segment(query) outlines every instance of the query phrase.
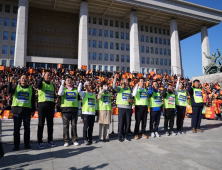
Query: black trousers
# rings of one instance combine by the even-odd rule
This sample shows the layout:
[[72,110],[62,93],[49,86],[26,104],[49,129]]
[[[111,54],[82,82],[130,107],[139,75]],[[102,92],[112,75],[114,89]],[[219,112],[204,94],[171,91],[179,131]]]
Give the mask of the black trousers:
[[54,108],[38,108],[38,129],[37,133],[38,143],[43,143],[43,133],[45,121],[45,118],[47,122],[48,138],[48,142],[54,141],[53,140],[53,124],[54,112]]
[[202,116],[202,111],[203,107],[192,107],[193,112],[192,117],[191,123],[191,127],[196,129],[200,129],[201,120]]
[[183,124],[185,116],[186,108],[185,106],[176,106],[177,110],[177,131],[183,130]]
[[93,130],[95,119],[95,115],[91,115],[83,114],[84,117],[83,122],[84,123],[83,130],[83,139],[86,140],[92,141],[92,136]]
[[[127,135],[128,134],[130,130],[130,126],[131,120],[132,109],[120,108],[118,108],[118,121],[119,137],[122,137],[124,133],[126,137]],[[124,126],[125,124],[125,128],[124,130]]]
[[158,130],[159,125],[160,121],[161,111],[152,111],[151,109],[150,116],[150,132],[152,133],[153,132],[157,132]]
[[168,124],[170,128],[170,132],[173,131],[174,121],[175,113],[175,109],[170,109],[172,108],[168,109],[165,109],[165,113],[164,124],[164,128],[165,134],[168,130]]
[[31,113],[21,113],[19,114],[13,114],[14,126],[14,144],[15,146],[19,146],[20,142],[20,130],[22,121],[23,121],[24,129],[24,143],[27,147],[29,145],[30,141],[30,127]]
[[62,113],[63,127],[63,136],[64,142],[69,142],[70,139],[69,134],[69,124],[71,120],[71,134],[72,140],[73,142],[77,142],[78,141],[77,130],[77,126],[78,114],[77,112],[75,113]]
[[135,121],[136,119],[134,133],[136,135],[138,135],[139,131],[140,123],[142,120],[142,131],[141,129],[142,134],[144,134],[146,129],[147,120],[147,116],[148,108],[147,106],[137,105],[135,107]]

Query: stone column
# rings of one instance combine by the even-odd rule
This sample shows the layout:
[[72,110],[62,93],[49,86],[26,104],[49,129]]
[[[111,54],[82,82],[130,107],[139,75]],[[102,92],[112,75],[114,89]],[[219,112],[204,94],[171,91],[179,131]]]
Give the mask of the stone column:
[[88,3],[86,1],[82,1],[80,5],[79,24],[79,31],[78,48],[78,67],[80,70],[82,65],[86,65],[88,70]]
[[130,72],[141,72],[140,63],[140,54],[139,49],[140,49],[139,45],[138,30],[138,24],[137,13],[134,9],[130,14]]
[[177,23],[176,19],[171,19],[170,24],[170,28],[171,40],[170,38],[171,44],[171,74],[178,74],[182,75],[182,64],[181,59],[180,46],[180,42],[178,34]]
[[19,0],[18,5],[17,23],[16,34],[15,50],[14,59],[14,66],[18,66],[22,67],[26,65],[27,44],[27,40],[28,24],[28,16],[29,0]]
[[203,67],[206,67],[209,63],[210,65],[210,60],[206,58],[204,54],[203,53],[204,51],[206,55],[209,56],[210,56],[210,51],[209,42],[208,33],[207,26],[202,26],[201,29],[201,37],[202,51],[202,71],[204,74],[204,69]]

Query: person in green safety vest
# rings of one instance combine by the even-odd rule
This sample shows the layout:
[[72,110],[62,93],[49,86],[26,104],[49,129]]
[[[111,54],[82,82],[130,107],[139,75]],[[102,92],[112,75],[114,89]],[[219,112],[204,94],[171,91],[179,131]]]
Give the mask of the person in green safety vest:
[[196,80],[193,81],[193,88],[192,85],[192,81],[190,80],[189,82],[188,91],[190,95],[192,110],[193,111],[192,115],[191,126],[192,130],[190,130],[194,133],[201,132],[202,134],[203,130],[201,129],[200,128],[202,114],[203,104],[204,104],[203,101],[202,89],[200,87],[200,81],[196,79]]
[[[69,146],[70,139],[69,138],[69,124],[71,120],[71,131],[72,143],[76,146],[80,145],[79,144],[78,142],[77,127],[78,113],[80,106],[81,108],[81,104],[79,100],[79,97],[77,89],[73,85],[73,81],[72,77],[68,76],[63,80],[61,81],[61,85],[59,91],[58,90],[58,95],[61,96],[61,108],[63,124],[63,138],[65,143],[64,144],[65,147]],[[63,86],[66,84],[66,87]]]
[[188,102],[187,101],[187,93],[184,89],[184,86],[182,82],[180,82],[180,77],[178,77],[178,79],[175,91],[176,99],[177,118],[177,134],[184,134],[183,129],[183,124],[185,116],[186,108]]
[[84,87],[86,90],[87,91],[82,91],[82,82],[79,83],[78,90],[79,95],[82,97],[82,105],[83,123],[84,123],[83,130],[83,137],[85,145],[90,145],[88,144],[96,143],[96,141],[93,141],[92,135],[93,133],[93,129],[95,120],[96,104],[96,97],[95,93],[92,92],[92,87],[91,83],[87,81],[87,82],[84,83]]
[[142,122],[142,138],[143,138],[147,139],[148,137],[145,133],[147,120],[148,106],[148,94],[147,90],[144,85],[144,78],[141,77],[137,80],[139,81],[133,91],[134,100],[135,108],[135,128],[134,132],[135,136],[135,139],[139,139],[139,132],[140,122]]
[[[122,78],[122,86],[116,86],[116,78],[117,77],[115,74],[113,84],[113,88],[117,93],[117,98],[116,102],[118,109],[118,130],[119,132],[118,137],[119,135],[118,140],[123,143],[123,139],[125,135],[125,141],[130,141],[128,134],[130,132],[130,128],[132,111],[132,103],[131,105],[132,100],[131,91],[129,87],[129,83],[127,78]],[[125,131],[124,129],[124,125],[126,125]]]
[[111,122],[111,96],[109,91],[108,90],[108,86],[106,81],[104,81],[103,83],[102,81],[100,88],[99,87],[99,92],[97,97],[98,101],[98,106],[97,108],[99,112],[99,121],[98,119],[99,127],[99,137],[100,141],[105,142],[109,142],[109,126]]
[[[163,95],[162,93],[164,104],[165,115],[164,122],[164,127],[165,135],[167,136],[171,136],[169,135],[175,136],[176,134],[175,132],[174,134],[173,128],[174,124],[175,110],[175,93],[173,91],[172,83],[171,85],[169,82],[168,86],[167,84],[163,90]],[[170,129],[170,131],[168,131],[168,130],[168,125]]]
[[27,149],[31,149],[30,142],[30,125],[31,115],[34,115],[35,109],[35,92],[33,87],[28,85],[28,80],[27,75],[22,75],[20,79],[20,83],[16,86],[12,86],[12,82],[14,81],[14,76],[10,77],[10,81],[8,86],[7,89],[8,94],[14,94],[12,103],[12,107],[11,112],[13,113],[14,125],[14,134],[13,132],[14,138],[14,146],[13,151],[16,151],[20,149],[19,144],[20,146],[20,128],[23,120],[24,130],[24,147]]
[[55,147],[56,145],[53,141],[53,122],[55,111],[55,88],[53,84],[51,81],[52,78],[51,71],[47,70],[46,69],[43,73],[41,78],[37,81],[36,88],[38,88],[38,129],[37,133],[38,143],[39,148],[42,149],[44,148],[43,137],[43,131],[45,122],[45,118],[47,120],[48,136],[48,141],[47,145],[50,147]]
[[152,138],[156,137],[160,137],[159,133],[158,132],[159,125],[160,121],[161,112],[162,108],[162,98],[160,93],[158,89],[158,82],[154,80],[153,82],[149,81],[149,89],[148,93],[149,97],[150,117],[150,128],[151,136]]

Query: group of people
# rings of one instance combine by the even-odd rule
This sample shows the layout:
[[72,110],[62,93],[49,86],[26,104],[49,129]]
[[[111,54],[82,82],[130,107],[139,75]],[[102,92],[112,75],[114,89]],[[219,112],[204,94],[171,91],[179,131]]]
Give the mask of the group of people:
[[[41,78],[38,74],[38,79],[36,83],[30,85],[30,79],[29,75],[22,73],[18,83],[15,82],[15,76],[8,77],[7,90],[8,94],[13,94],[12,105],[11,111],[14,116],[14,151],[19,150],[20,140],[20,132],[21,122],[24,121],[24,144],[26,149],[30,149],[30,120],[36,109],[36,96],[37,94],[38,118],[38,129],[37,136],[39,148],[44,148],[43,137],[43,130],[46,118],[48,131],[48,140],[47,145],[53,147],[57,145],[53,142],[53,121],[56,105],[60,108],[62,113],[64,146],[70,146],[69,125],[71,121],[71,141],[75,146],[79,145],[77,131],[77,120],[80,113],[83,120],[83,138],[86,145],[95,143],[92,136],[96,113],[98,112],[99,134],[99,139],[103,142],[109,142],[109,126],[111,122],[111,109],[115,104],[118,109],[118,140],[121,142],[126,141],[130,141],[129,135],[131,127],[132,105],[135,105],[135,127],[134,131],[135,139],[140,139],[139,132],[140,123],[142,123],[142,131],[141,129],[142,138],[148,138],[146,130],[148,106],[150,110],[150,127],[151,137],[160,137],[158,130],[160,120],[161,112],[164,111],[164,127],[165,135],[170,136],[168,135],[184,134],[183,129],[183,122],[188,102],[188,92],[189,94],[193,111],[191,125],[192,133],[203,132],[200,127],[203,104],[203,98],[202,91],[199,80],[194,80],[192,83],[189,79],[186,85],[185,79],[175,76],[178,81],[166,81],[159,83],[158,79],[149,79],[145,76],[141,76],[137,78],[137,83],[134,83],[134,88],[127,78],[119,74],[115,74],[103,73],[111,79],[113,79],[112,84],[106,79],[102,79],[98,85],[94,85],[93,78],[83,77],[87,72],[80,73],[73,76],[69,74],[63,76],[57,83],[53,83],[54,75],[51,70],[44,70]],[[177,114],[177,132],[173,130],[175,114]],[[174,90],[174,82],[176,82],[176,87]],[[57,96],[61,96],[59,101]],[[56,89],[59,84],[59,90]],[[91,73],[93,77],[95,73]]]

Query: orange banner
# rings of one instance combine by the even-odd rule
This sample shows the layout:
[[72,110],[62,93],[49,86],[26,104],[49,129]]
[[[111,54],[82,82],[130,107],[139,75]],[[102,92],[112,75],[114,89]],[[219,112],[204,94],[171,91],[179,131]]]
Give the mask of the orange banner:
[[190,105],[186,107],[186,109],[187,113],[192,114],[192,107]]
[[86,65],[82,65],[81,68],[82,69],[86,70],[87,68],[87,66]]
[[215,112],[214,114],[215,111],[213,107],[206,107],[205,118],[214,119],[215,117]]
[[62,64],[58,64],[58,68],[62,68]]
[[0,66],[0,70],[3,70],[4,72],[5,66]]

